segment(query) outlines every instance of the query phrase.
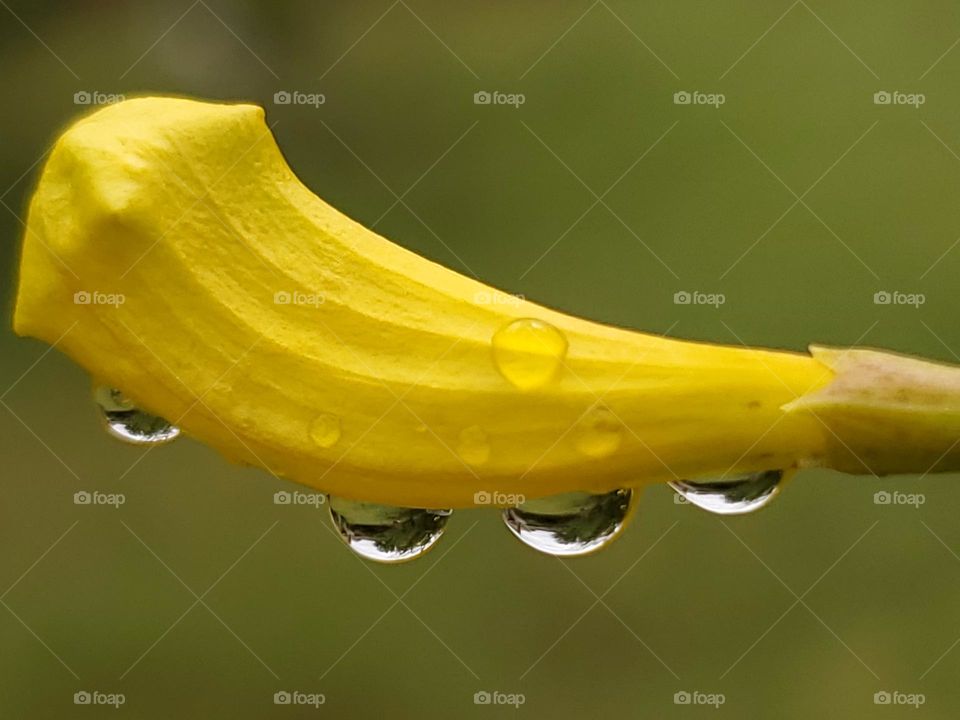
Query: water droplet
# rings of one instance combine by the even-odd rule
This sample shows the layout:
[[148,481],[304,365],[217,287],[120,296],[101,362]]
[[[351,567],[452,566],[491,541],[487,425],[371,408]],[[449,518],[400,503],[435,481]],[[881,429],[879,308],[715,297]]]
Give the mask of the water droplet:
[[588,411],[578,422],[576,442],[578,449],[583,453],[594,458],[601,458],[611,455],[620,447],[623,437],[623,426],[615,414],[607,408],[602,406],[597,406]]
[[311,423],[309,429],[309,433],[311,438],[315,444],[322,448],[330,448],[338,442],[341,436],[341,423],[339,417],[328,413],[323,413],[315,418]]
[[451,510],[412,509],[345,500],[331,497],[329,503],[332,522],[339,535],[354,552],[366,559],[381,563],[399,563],[418,558],[435,545],[442,535]]
[[611,543],[620,533],[625,526],[632,507],[633,492],[627,488],[604,494],[570,493],[526,502],[522,505],[504,510],[502,516],[505,523],[512,533],[525,544],[534,549],[553,556],[571,557],[589,554]]
[[714,481],[673,481],[669,483],[674,490],[692,504],[711,512],[724,515],[735,515],[753,512],[769,504],[779,492],[785,473],[780,470],[770,470]]
[[510,322],[495,333],[492,342],[492,351],[495,366],[508,381],[521,390],[530,390],[542,387],[554,379],[567,353],[568,345],[566,337],[558,329],[547,323],[536,319],[525,318]]
[[491,450],[486,432],[480,427],[475,425],[464,429],[459,435],[459,442],[457,448],[457,453],[468,465],[477,466],[485,464],[489,458]]
[[109,434],[125,442],[136,444],[159,444],[172,441],[180,435],[180,429],[162,418],[145,412],[137,408],[120,390],[101,385],[94,390],[94,398]]

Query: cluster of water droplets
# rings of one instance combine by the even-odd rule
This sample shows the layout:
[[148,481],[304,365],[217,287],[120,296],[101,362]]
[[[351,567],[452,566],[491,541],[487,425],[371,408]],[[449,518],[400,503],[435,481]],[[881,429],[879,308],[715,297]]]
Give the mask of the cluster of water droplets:
[[[598,494],[574,492],[533,500],[502,510],[502,521],[515,537],[530,548],[554,557],[575,557],[591,554],[609,545],[618,538],[628,523],[635,506],[635,492],[629,489],[620,489],[607,493]],[[330,499],[331,516],[340,535],[350,548],[366,559],[384,563],[396,563],[420,557],[437,543],[452,511],[400,508]],[[674,490],[692,504],[713,513],[731,515],[753,512],[767,505],[778,494],[784,475],[783,471],[765,471],[711,481],[677,481],[670,483]]]
[[[511,533],[527,546],[552,556],[571,557],[592,553],[613,541],[625,526],[632,508],[633,491],[624,489],[605,494],[571,493],[528,502],[502,511],[502,519]],[[329,503],[331,519],[339,535],[349,548],[365,559],[381,563],[394,564],[419,558],[439,542],[452,510],[405,508],[353,501],[330,496]]]
[[[622,533],[634,510],[636,494],[628,488],[605,493],[573,492],[529,501],[501,510],[502,520],[513,535],[529,548],[558,558],[588,555],[610,544]],[[419,558],[437,544],[453,511],[446,509],[418,509],[359,502],[330,496],[328,503],[333,526],[344,543],[358,555],[373,562],[392,564]],[[502,376],[521,392],[533,392],[551,383],[561,374],[569,344],[561,331],[544,321],[525,318],[511,321],[494,334],[491,343],[493,364]],[[676,480],[669,484],[686,501],[712,513],[727,515],[748,513],[764,507],[778,494],[786,473],[772,470],[710,480]],[[168,442],[180,435],[180,429],[162,418],[139,409],[117,389],[103,386],[95,388],[95,398],[108,433],[122,441],[142,445]],[[571,434],[578,451],[590,458],[604,458],[618,451],[623,440],[624,426],[612,411],[599,402],[581,416]],[[462,461],[473,468],[486,464],[491,454],[490,441],[484,428],[474,424],[460,431],[455,448]],[[342,432],[340,417],[322,412],[309,423],[306,433],[315,445],[326,450],[340,441]]]

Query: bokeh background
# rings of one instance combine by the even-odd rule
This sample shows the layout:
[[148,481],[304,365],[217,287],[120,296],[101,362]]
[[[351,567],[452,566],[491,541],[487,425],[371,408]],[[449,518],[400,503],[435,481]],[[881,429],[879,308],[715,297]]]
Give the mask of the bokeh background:
[[[358,2],[1,0],[0,5],[0,225],[4,325],[0,340],[0,549],[0,716],[5,718],[528,717],[956,717],[960,711],[960,522],[960,477],[857,478],[826,471],[805,471],[776,504],[754,516],[724,520],[675,503],[667,486],[647,491],[629,532],[598,556],[566,563],[528,551],[507,534],[494,511],[457,511],[439,550],[402,568],[370,566],[353,557],[330,531],[325,509],[274,506],[271,496],[285,486],[265,472],[228,466],[214,451],[186,439],[147,455],[111,440],[98,427],[86,374],[62,355],[9,332],[22,219],[46,149],[66,123],[86,110],[75,93],[169,93],[261,103],[293,168],[320,196],[404,246],[498,287],[594,320],[690,338],[803,350],[808,342],[874,345],[956,362],[960,347],[960,247],[960,7],[946,0],[672,2],[365,0]],[[73,492],[94,488],[127,496],[123,508],[75,506]],[[75,691],[125,694],[120,710],[75,706]],[[320,709],[273,705],[281,689],[324,694]],[[474,705],[477,691],[524,694],[521,708]],[[878,489],[922,494],[923,505],[876,505]],[[480,91],[524,94],[522,107],[474,104]],[[675,692],[723,694],[720,708],[675,704]],[[874,704],[877,692],[923,694],[920,708]],[[674,104],[675,92],[723,93],[722,106]],[[674,304],[680,291],[724,294],[721,306]],[[923,94],[923,105],[874,104],[875,92]],[[923,305],[875,304],[877,292],[923,294]],[[274,103],[282,91],[324,95],[320,106]]]

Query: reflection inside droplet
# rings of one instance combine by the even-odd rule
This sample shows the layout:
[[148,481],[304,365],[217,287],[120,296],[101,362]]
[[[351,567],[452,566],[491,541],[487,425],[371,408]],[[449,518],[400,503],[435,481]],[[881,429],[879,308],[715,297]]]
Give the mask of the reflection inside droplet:
[[505,523],[512,533],[525,544],[534,549],[553,556],[570,557],[583,555],[596,551],[612,542],[625,526],[632,506],[633,492],[627,488],[604,494],[570,493],[526,502],[522,505],[504,510],[502,516]]
[[346,500],[330,496],[329,502],[331,518],[334,526],[340,536],[352,550],[365,559],[381,563],[400,563],[420,557],[436,544],[442,534],[452,510],[413,509]]
[[674,490],[692,504],[713,513],[725,515],[735,515],[753,512],[769,504],[778,494],[785,476],[784,471],[778,470],[763,471],[714,481],[673,481],[669,483]]
[[145,412],[139,409],[118,389],[100,385],[93,393],[106,429],[110,435],[125,442],[135,444],[159,444],[172,441],[180,435],[180,429],[162,418]]

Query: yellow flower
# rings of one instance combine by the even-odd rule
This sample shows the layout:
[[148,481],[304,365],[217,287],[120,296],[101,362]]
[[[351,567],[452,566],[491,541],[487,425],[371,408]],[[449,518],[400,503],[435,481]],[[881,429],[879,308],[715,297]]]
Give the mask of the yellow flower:
[[144,97],[107,107],[77,122],[56,142],[32,200],[23,251],[15,318],[16,332],[55,343],[104,385],[122,389],[139,407],[165,418],[234,461],[251,464],[344,499],[411,507],[453,507],[474,505],[476,495],[535,498],[576,491],[599,493],[656,482],[706,479],[819,465],[854,473],[926,472],[960,468],[960,375],[956,368],[874,351],[814,349],[811,355],[677,341],[588,322],[499,292],[406,251],[349,219],[310,192],[289,170],[258,107]]

